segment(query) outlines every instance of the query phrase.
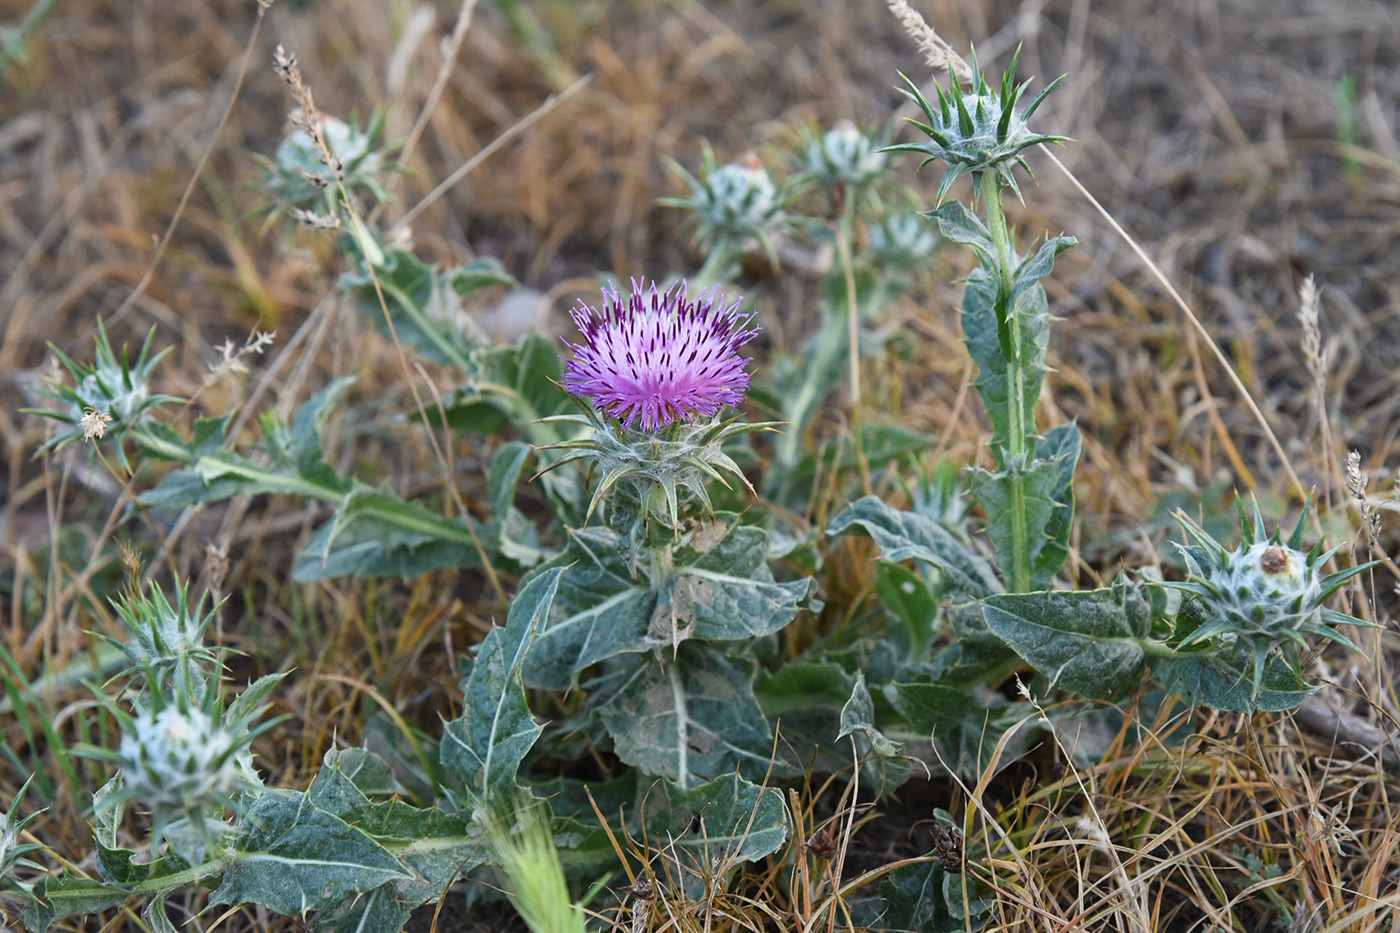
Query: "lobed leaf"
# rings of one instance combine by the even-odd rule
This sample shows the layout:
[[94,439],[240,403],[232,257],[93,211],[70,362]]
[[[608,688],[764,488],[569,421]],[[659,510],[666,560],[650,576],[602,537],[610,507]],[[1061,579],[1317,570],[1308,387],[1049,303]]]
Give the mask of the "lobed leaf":
[[983,612],[988,628],[1055,684],[1087,698],[1117,699],[1139,686],[1146,668],[1151,618],[1151,605],[1140,587],[1121,578],[1114,586],[1090,591],[1051,591],[1023,594],[1000,594],[983,600]]

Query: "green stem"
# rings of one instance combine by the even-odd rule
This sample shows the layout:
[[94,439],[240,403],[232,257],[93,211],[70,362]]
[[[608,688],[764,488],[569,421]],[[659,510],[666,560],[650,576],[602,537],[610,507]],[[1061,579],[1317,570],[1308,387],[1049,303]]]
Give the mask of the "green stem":
[[709,252],[705,262],[693,280],[692,285],[699,291],[711,285],[718,284],[723,273],[731,260],[734,251],[731,246],[729,238],[721,235],[716,241]]
[[1005,360],[1008,389],[1008,419],[1010,426],[1007,450],[995,452],[1008,476],[1011,500],[1012,540],[1011,593],[1029,592],[1031,584],[1031,569],[1025,469],[1030,459],[1027,442],[1034,434],[1033,414],[1025,409],[1025,368],[1020,356],[1021,338],[1021,322],[1010,305],[1015,271],[1015,256],[1000,197],[1000,180],[993,172],[984,173],[980,186],[987,205],[988,227],[997,250],[1000,284],[996,300],[996,314],[1009,332],[1011,353]]

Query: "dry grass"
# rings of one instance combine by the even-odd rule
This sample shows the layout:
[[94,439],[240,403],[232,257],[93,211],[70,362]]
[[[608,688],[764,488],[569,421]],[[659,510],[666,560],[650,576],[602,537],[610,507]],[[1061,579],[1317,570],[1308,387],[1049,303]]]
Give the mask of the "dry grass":
[[[332,427],[331,452],[407,493],[444,490],[444,466],[387,419],[439,375],[405,370],[396,351],[331,300],[336,260],[324,237],[302,235],[294,249],[258,218],[251,152],[271,153],[285,129],[288,98],[271,65],[273,45],[293,50],[325,113],[390,106],[389,137],[418,140],[385,219],[401,217],[441,180],[584,73],[593,79],[414,216],[410,233],[420,255],[452,260],[488,253],[553,300],[553,328],[578,277],[696,268],[699,259],[671,234],[679,218],[654,203],[673,189],[662,155],[693,165],[703,137],[725,158],[770,148],[798,120],[883,122],[899,104],[894,73],[926,74],[921,55],[880,0],[530,3],[554,42],[528,55],[491,2],[454,35],[459,9],[397,2],[317,0],[300,13],[286,0],[270,8],[235,100],[243,56],[260,10],[254,0],[169,5],[68,0],[27,45],[30,61],[0,73],[0,563],[0,616],[14,681],[63,670],[115,624],[103,598],[121,577],[115,542],[140,540],[146,567],[193,577],[232,595],[219,623],[224,641],[247,654],[235,673],[297,668],[279,697],[292,718],[258,747],[269,781],[297,785],[332,740],[395,739],[453,713],[455,661],[503,609],[493,580],[443,572],[416,580],[291,587],[284,570],[319,512],[260,500],[209,511],[192,527],[116,526],[124,489],[76,461],[32,459],[44,426],[16,413],[46,365],[46,341],[83,358],[100,314],[117,341],[137,342],[153,324],[174,352],[161,369],[166,391],[199,397],[190,414],[294,406],[331,375],[358,374],[357,406]],[[1283,445],[1289,467],[1327,503],[1321,522],[1343,541],[1361,528],[1341,466],[1352,448],[1382,496],[1400,459],[1400,249],[1400,15],[1387,0],[1089,4],[936,0],[914,4],[957,50],[972,42],[993,72],[1021,42],[1025,74],[1069,76],[1040,112],[1040,125],[1077,140],[1056,153],[1146,250],[1204,321]],[[1074,768],[1050,742],[970,788],[938,775],[857,816],[836,783],[793,796],[800,832],[784,859],[727,881],[723,920],[698,905],[648,901],[652,929],[823,930],[842,926],[829,894],[931,847],[924,824],[935,806],[971,816],[967,873],[993,890],[992,930],[1258,930],[1291,913],[1297,930],[1395,930],[1400,900],[1400,814],[1391,799],[1400,762],[1380,749],[1397,716],[1393,562],[1349,595],[1382,629],[1362,634],[1365,656],[1316,659],[1328,702],[1296,717],[1172,713],[1102,738],[1091,763]],[[1013,215],[1028,236],[1067,231],[1082,239],[1047,283],[1057,315],[1043,421],[1078,420],[1085,438],[1074,573],[1082,585],[1163,556],[1166,504],[1219,508],[1219,476],[1279,507],[1299,505],[1284,464],[1217,362],[1136,257],[1055,169],[1034,158],[1040,181]],[[939,436],[941,451],[963,462],[976,457],[986,432],[956,328],[957,276],[968,260],[952,251],[933,288],[894,310],[889,325],[911,334],[915,357],[866,373],[862,405]],[[0,769],[0,804],[35,766],[51,779],[25,806],[49,805],[32,830],[62,852],[85,851],[80,788],[100,783],[93,767],[58,753],[54,738],[100,740],[105,724],[76,678],[37,698],[43,715],[0,714],[11,761]],[[792,272],[748,283],[774,346],[796,346],[814,323],[814,281]],[[280,333],[261,370],[200,387],[225,338],[240,344],[255,327]],[[456,483],[470,508],[486,452],[462,443],[454,453]],[[827,583],[830,592],[869,593],[869,568],[842,558]],[[1377,538],[1351,537],[1356,551],[1395,551],[1395,513],[1384,510]],[[473,929],[496,921],[446,907],[440,929]],[[158,265],[151,262],[188,185],[191,195]],[[1309,275],[1321,290],[1300,323],[1298,288]],[[0,0],[0,24],[20,21],[29,0]],[[267,920],[247,909],[219,926],[261,929]],[[821,428],[834,436],[851,414],[833,407]],[[1164,743],[1168,715],[1190,736]],[[846,860],[810,844],[822,831]],[[1074,743],[1073,721],[1056,718],[1062,742]]]

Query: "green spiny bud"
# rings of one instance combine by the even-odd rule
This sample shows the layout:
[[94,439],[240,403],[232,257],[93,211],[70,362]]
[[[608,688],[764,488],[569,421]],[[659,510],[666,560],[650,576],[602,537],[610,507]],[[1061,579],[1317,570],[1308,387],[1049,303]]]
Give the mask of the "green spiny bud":
[[910,89],[901,91],[922,110],[928,122],[908,121],[930,137],[930,142],[902,144],[889,147],[887,151],[919,152],[927,156],[920,168],[934,160],[942,161],[947,169],[939,186],[937,200],[941,202],[956,179],[967,172],[973,175],[975,194],[979,193],[983,175],[989,173],[997,177],[1019,195],[1019,188],[1012,174],[1012,166],[1019,165],[1031,174],[1021,152],[1040,143],[1062,141],[1065,137],[1037,134],[1026,123],[1060,79],[1051,83],[1022,110],[1018,108],[1019,97],[1030,83],[1013,84],[1020,49],[1004,75],[999,90],[989,86],[977,66],[975,52],[972,57],[972,88],[965,91],[955,79],[947,92],[935,84],[938,101],[936,108],[907,76],[902,76]]
[[1325,607],[1324,602],[1352,577],[1379,563],[1375,561],[1324,576],[1320,571],[1337,549],[1324,552],[1320,543],[1308,552],[1300,550],[1307,507],[1286,543],[1277,529],[1268,537],[1256,502],[1252,526],[1247,518],[1241,500],[1238,504],[1242,528],[1240,548],[1230,551],[1182,514],[1177,517],[1194,544],[1179,546],[1189,569],[1188,581],[1165,584],[1189,595],[1192,601],[1178,616],[1177,644],[1180,648],[1213,640],[1233,654],[1246,653],[1252,662],[1254,692],[1259,690],[1268,658],[1276,653],[1298,668],[1298,649],[1306,647],[1308,635],[1324,638],[1357,650],[1355,645],[1332,627],[1339,624],[1368,625],[1363,621]]

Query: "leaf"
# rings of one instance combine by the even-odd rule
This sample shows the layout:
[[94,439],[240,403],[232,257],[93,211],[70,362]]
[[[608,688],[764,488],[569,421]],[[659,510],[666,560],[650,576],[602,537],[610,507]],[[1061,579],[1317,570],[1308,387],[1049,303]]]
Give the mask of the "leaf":
[[982,220],[958,201],[948,201],[934,211],[920,212],[922,216],[937,222],[943,237],[958,243],[971,246],[987,257],[995,257],[996,248],[990,232]]
[[570,532],[567,551],[534,571],[534,575],[545,574],[569,565],[573,568],[560,584],[549,619],[525,661],[524,680],[528,687],[559,690],[569,688],[578,673],[600,661],[625,653],[642,651],[658,598],[646,583],[633,580],[624,560],[618,552],[616,535],[605,529],[593,528]]
[[907,658],[911,660],[923,658],[935,636],[935,625],[939,612],[939,600],[921,575],[898,564],[881,561],[875,564],[876,592],[881,606],[903,625],[903,634],[908,642]]
[[865,682],[864,673],[857,673],[850,696],[840,712],[838,741],[850,737],[855,741],[855,757],[862,763],[862,772],[868,776],[877,796],[882,796],[907,781],[912,772],[912,762],[903,756],[903,745],[890,740],[876,727],[874,703]]
[[[767,564],[769,538],[763,529],[739,524],[736,516],[719,512],[687,534],[673,556],[677,570],[655,611],[654,619],[665,616],[688,633],[688,637],[711,641],[749,639],[771,634],[785,627],[811,600],[816,590],[816,580],[806,577],[784,583],[776,583]],[[652,635],[670,639],[666,631],[653,630]],[[811,608],[819,612],[819,601]]]
[[436,267],[423,263],[407,250],[394,248],[387,251],[382,262],[375,265],[372,278],[367,268],[347,273],[341,279],[342,288],[353,297],[356,308],[382,333],[415,350],[424,359],[440,365],[454,365],[466,374],[476,369],[469,357],[479,341],[473,324],[462,305],[461,296],[490,284],[509,285],[514,283],[495,259],[481,258],[469,266],[440,272]]
[[1034,562],[1032,581],[1037,588],[1048,586],[1069,556],[1069,538],[1072,527],[1075,506],[1073,479],[1081,451],[1081,437],[1077,424],[1068,423],[1055,426],[1038,441],[1036,451],[1037,462],[1053,463],[1057,470],[1057,478],[1049,497],[1054,504],[1051,516],[1042,528],[1046,539]]
[[244,833],[234,842],[237,852],[225,871],[222,883],[210,897],[210,905],[257,903],[288,916],[297,916],[372,890],[388,882],[412,878],[401,863],[364,832],[314,805],[305,795],[270,792],[253,800],[244,818]]
[[985,560],[969,551],[966,545],[933,519],[914,513],[897,510],[875,496],[866,496],[849,506],[832,520],[827,530],[830,535],[847,533],[854,526],[872,538],[880,549],[882,559],[895,562],[916,558],[937,567],[945,576],[945,585],[950,594],[960,594],[976,599],[1002,591],[1002,586]]
[[312,582],[351,574],[363,577],[398,576],[408,578],[444,567],[475,567],[481,564],[483,552],[490,553],[495,536],[469,515],[458,521],[400,497],[387,488],[371,488],[355,481],[340,501],[332,520],[319,528],[299,555],[292,575],[295,582]]
[[755,697],[768,719],[776,723],[780,748],[791,750],[793,758],[816,771],[837,772],[850,764],[849,746],[842,748],[834,739],[840,731],[842,711],[851,695],[855,678],[840,665],[827,660],[806,660],[785,663],[773,672],[760,672],[755,684]]
[[982,601],[987,627],[1055,684],[1082,696],[1114,700],[1134,690],[1141,682],[1146,666],[1152,608],[1139,587],[1121,578],[1114,586],[1090,591],[1050,591],[1026,594],[999,594]]
[[372,754],[356,748],[341,752],[333,749],[325,755],[324,764],[306,795],[315,805],[367,833],[412,873],[408,878],[391,881],[361,897],[353,898],[323,910],[315,917],[315,928],[350,931],[362,929],[396,933],[415,906],[441,897],[448,884],[483,861],[485,850],[480,832],[457,816],[435,808],[419,809],[398,801],[374,803],[356,786],[356,779],[370,778],[373,784],[383,780],[371,774],[388,765]]
[[1232,646],[1225,646],[1213,651],[1183,652],[1172,658],[1158,661],[1153,665],[1152,677],[1162,684],[1168,694],[1179,694],[1186,703],[1239,713],[1288,710],[1299,706],[1316,688],[1300,681],[1297,671],[1276,655],[1268,660],[1257,696],[1253,688],[1253,658],[1242,653],[1237,657],[1231,656]]
[[1015,560],[1016,526],[1024,524],[1029,562],[1033,567],[1049,540],[1044,530],[1052,518],[1057,504],[1052,497],[1059,475],[1058,465],[1047,461],[1035,461],[1026,468],[1012,463],[995,472],[975,467],[969,470],[971,494],[987,515],[986,532],[995,549],[997,563],[1011,580],[1014,576],[1010,572]]
[[899,866],[891,871],[880,884],[879,893],[885,901],[886,909],[875,928],[893,933],[962,933],[965,925],[949,911],[944,895],[943,884],[946,873],[936,859]]
[[125,904],[131,896],[131,887],[106,883],[92,879],[59,875],[43,875],[35,882],[32,901],[23,908],[23,923],[30,933],[44,933],[52,923],[74,916],[98,913]]
[[721,857],[725,865],[757,860],[778,850],[788,838],[788,820],[781,793],[773,788],[762,788],[732,772],[688,790],[665,780],[646,789],[643,804],[648,840],[657,850],[691,852],[696,860],[695,868],[706,871]]
[[324,460],[321,432],[333,406],[355,381],[355,377],[344,377],[331,383],[301,406],[289,426],[270,416],[262,418],[263,438],[261,448],[270,460],[269,466],[261,466],[242,456],[210,443],[190,467],[173,470],[158,486],[141,495],[140,500],[146,506],[184,507],[221,500],[235,495],[288,494],[323,500],[334,500],[350,491],[351,481],[335,472]]
[[[1024,293],[1010,313],[1019,317],[1019,340],[1013,347],[1010,327],[999,320],[996,305],[999,295],[1000,279],[985,267],[980,267],[969,274],[963,294],[961,316],[965,342],[978,370],[978,376],[973,385],[978,391],[993,426],[992,448],[1001,467],[1007,467],[1009,454],[1016,442],[1028,453],[1036,447],[1034,414],[1045,374],[1045,356],[1050,318],[1045,309],[1044,291],[1037,285],[1035,293]],[[1019,392],[1014,388],[1011,374],[1016,367],[1021,371]],[[1012,407],[1018,403],[1024,419],[1018,424]],[[1019,439],[1013,440],[1012,433],[1024,431]]]
[[[613,687],[599,711],[603,724],[613,738],[617,757],[651,774],[665,776],[685,789],[736,769],[756,780],[768,773],[775,754],[771,730],[753,694],[754,665],[744,658],[732,657],[699,642],[682,642],[673,658],[669,649],[647,656],[625,680]],[[773,769],[785,773],[787,765],[779,759]]]
[[479,649],[464,685],[463,715],[447,724],[440,750],[441,762],[454,791],[461,790],[475,800],[514,792],[519,765],[542,731],[527,706],[522,675],[525,659],[550,610],[567,567],[555,567],[535,575],[523,585],[511,603],[505,627],[492,629]]
[[[931,679],[895,683],[890,693],[893,704],[915,730],[932,738],[948,765],[966,777],[975,779],[982,774],[1003,735],[1030,712],[1028,704],[1009,702],[998,693],[983,686],[954,686]],[[1009,759],[1020,754],[1022,742],[1007,747],[1004,758]]]

